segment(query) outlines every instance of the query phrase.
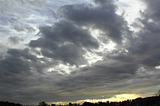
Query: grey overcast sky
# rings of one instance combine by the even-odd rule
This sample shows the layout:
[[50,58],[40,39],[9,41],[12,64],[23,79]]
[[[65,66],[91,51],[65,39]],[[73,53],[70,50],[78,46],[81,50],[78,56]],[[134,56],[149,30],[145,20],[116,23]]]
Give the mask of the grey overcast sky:
[[139,97],[153,96],[160,88],[160,0],[77,0],[0,0],[0,101],[4,101],[17,102],[23,104],[37,104],[41,101],[45,101],[48,103],[57,103],[80,102],[87,101],[120,100]]

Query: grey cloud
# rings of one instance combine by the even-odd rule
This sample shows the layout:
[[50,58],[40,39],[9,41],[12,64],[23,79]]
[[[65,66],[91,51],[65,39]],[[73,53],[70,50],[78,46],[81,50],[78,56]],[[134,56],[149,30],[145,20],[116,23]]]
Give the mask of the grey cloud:
[[20,23],[12,26],[14,30],[18,31],[19,32],[25,32],[30,33],[35,31],[35,29],[29,25],[28,24],[24,24]]
[[52,39],[47,39],[49,38],[40,37],[42,38],[38,38],[37,40],[31,40],[31,42],[29,44],[30,47],[37,48],[35,47],[43,48],[52,49],[50,50],[55,49],[56,49],[58,45],[58,44],[55,43],[57,42],[53,42]]
[[[37,9],[42,8],[45,4],[46,6],[46,1],[42,0],[37,1],[35,0],[24,0],[26,1],[22,0],[13,1],[7,0],[1,0],[0,3],[0,5],[3,9],[2,8],[0,12],[2,16],[0,17],[3,19],[3,23],[5,23],[5,25],[11,24],[9,25],[13,26],[12,25],[14,22],[18,25],[14,25],[17,26],[15,27],[19,29],[20,28],[22,31],[22,27],[21,29],[19,26],[19,21],[21,25],[27,21],[23,20],[31,13],[29,12],[33,12],[32,8],[33,9]],[[27,12],[26,10],[27,8]]]
[[21,41],[24,39],[22,39],[17,36],[12,36],[8,38],[13,44],[18,44],[20,40]]
[[[45,89],[45,86],[46,86],[44,82],[41,82],[38,86],[37,83],[34,83],[34,85],[30,86],[30,84],[27,85],[23,83],[31,83],[33,80],[31,81],[27,79],[26,81],[26,79],[23,81],[21,81],[22,83],[21,85],[17,83],[13,83],[15,85],[9,86],[8,87],[9,83],[8,85],[6,83],[8,82],[3,82],[7,85],[1,84],[0,90],[1,89],[0,93],[3,94],[0,98],[2,100],[7,100],[16,102],[25,104],[26,105],[30,103],[31,104],[37,104],[41,101],[46,101],[53,102],[55,100],[60,100],[60,95],[59,97],[58,92],[61,92],[57,90],[51,90]],[[23,77],[22,75],[21,80]],[[12,79],[14,81],[12,82],[16,81]],[[16,86],[18,87],[13,87]],[[7,97],[10,96],[9,98]],[[42,87],[43,85],[44,87]],[[2,90],[1,88],[2,86]]]
[[[123,63],[123,67],[119,62],[116,62],[120,65],[115,66],[114,64],[112,65],[104,66],[103,63],[101,67],[101,65],[97,65],[80,69],[79,72],[74,73],[73,72],[71,76],[68,76],[62,80],[57,82],[56,85],[60,87],[61,90],[65,90],[65,92],[78,92],[79,90],[83,90],[84,93],[85,91],[85,95],[82,96],[81,99],[85,99],[92,98],[92,99],[97,97],[97,93],[101,95],[101,92],[103,92],[102,95],[110,95],[111,90],[112,88],[112,93],[118,94],[117,93],[123,94],[121,93],[124,93],[125,95],[126,92],[132,94],[137,94],[138,90],[143,88],[146,87],[146,89],[152,86],[153,88],[156,84],[157,86],[157,81],[153,82],[151,81],[157,80],[158,76],[156,78],[155,75],[159,75],[159,72],[153,69],[149,70],[145,70],[145,73],[137,74],[138,69],[142,67],[137,64],[129,64]],[[94,92],[94,93],[90,95],[90,92]],[[96,89],[97,89],[101,90],[97,92]],[[150,74],[150,71],[152,70],[152,74]],[[110,97],[112,96],[108,96],[108,98]],[[86,71],[81,71],[84,70]],[[118,88],[118,92],[117,90]]]
[[16,74],[24,73],[28,73],[30,69],[29,64],[27,61],[23,61],[22,59],[11,56],[7,57],[5,59],[1,60],[0,64],[1,68],[0,69],[2,72],[2,73],[10,75],[14,74],[18,73]]
[[160,10],[160,6],[159,5],[160,1],[158,0],[151,0],[153,1],[147,0],[140,0],[143,1],[145,4],[146,2],[147,8],[145,12],[142,12],[142,16],[143,15],[148,18],[152,18],[154,20],[159,21],[160,13],[159,15]]
[[24,60],[23,59],[12,56],[8,56],[6,57],[1,60],[0,61],[0,70],[1,72],[0,77],[1,77],[0,81],[1,85],[0,90],[1,88],[0,93],[3,94],[0,98],[2,99],[0,100],[7,100],[8,98],[8,96],[12,96],[13,94],[13,89],[17,89],[23,85],[24,87],[25,85],[25,83],[24,83],[27,79],[27,77],[32,75],[31,71],[29,70],[31,70],[29,64],[29,62]]
[[[36,62],[27,60],[27,56],[30,57],[29,55],[25,55],[25,54],[29,54],[27,50],[21,50],[11,49],[7,51],[10,55],[5,57],[5,58],[0,61],[0,72],[1,70],[0,77],[1,77],[0,82],[1,86],[0,87],[0,93],[2,94],[0,98],[0,99],[5,101],[6,100],[11,101],[28,104],[30,102],[37,104],[38,102],[43,100],[52,102],[52,99],[55,98],[56,100],[60,99],[58,96],[58,90],[52,91],[54,87],[50,89],[47,88],[55,83],[55,81],[59,80],[63,77],[57,72],[46,73],[48,74],[47,76],[45,73],[39,72],[42,70],[52,65],[53,67],[53,63],[50,63],[44,60],[45,62],[45,64],[40,64]],[[38,69],[39,67],[39,71]]]
[[[30,52],[34,52],[33,51],[27,48],[25,49],[8,49],[7,53],[9,54],[5,56],[5,57],[0,60],[0,67],[1,65],[0,71],[1,69],[3,73],[7,75],[13,75],[14,78],[14,74],[16,77],[16,73],[18,75],[23,74],[21,75],[26,75],[33,74],[33,72],[34,72],[38,73],[37,72],[42,74],[49,67],[57,64],[55,60],[54,62],[52,61],[48,61],[47,59],[41,58],[36,58],[38,57]],[[47,64],[42,64],[45,63]]]
[[30,55],[30,50],[26,48],[27,49],[22,50],[14,49],[10,49],[6,52],[9,54],[15,57],[24,57],[25,59],[29,59],[33,61],[36,61],[37,59],[37,57],[31,54]]
[[96,5],[98,3],[99,4],[112,3],[113,3],[114,0],[92,0]]
[[45,1],[41,0],[37,1],[38,0],[18,0],[15,2],[16,1],[5,0],[1,0],[0,2],[1,4],[9,9],[13,8],[11,7],[16,7],[20,5],[22,6],[23,4],[23,8],[25,5],[26,7],[30,6],[31,7],[35,5],[38,6],[42,6]]
[[91,89],[95,87],[104,87],[104,86],[108,87],[108,88],[112,86],[111,83],[114,85],[114,83],[116,83],[120,82],[124,80],[126,80],[135,76],[136,72],[139,67],[138,65],[134,64],[127,64],[125,63],[121,64],[117,62],[113,62],[115,63],[111,65],[104,65],[105,63],[104,61],[103,64],[96,65],[79,69],[80,70],[76,70],[76,73],[72,73],[71,76],[69,76],[60,81],[57,82],[57,86],[60,86],[61,89],[70,90],[71,88],[75,88],[76,89],[72,89],[72,91],[80,89]]
[[95,38],[92,37],[87,30],[85,30],[80,27],[79,27],[68,21],[63,20],[59,22],[54,24],[52,27],[40,27],[40,31],[43,35],[41,36],[51,39],[59,44],[59,45],[65,43],[72,43],[77,46],[90,47],[97,48],[99,46],[98,43]]
[[[39,38],[35,40],[31,40],[26,49],[8,49],[7,54],[0,59],[0,84],[1,84],[0,88],[1,100],[8,100],[26,103],[27,104],[31,102],[36,104],[42,100],[53,102],[62,101],[72,101],[76,100],[100,98],[99,95],[106,95],[106,97],[111,97],[114,95],[121,93],[143,93],[146,91],[139,91],[139,89],[143,90],[144,88],[149,89],[149,87],[155,88],[155,86],[159,85],[159,77],[160,75],[159,70],[154,67],[160,65],[160,58],[159,54],[160,49],[159,36],[159,21],[157,21],[159,16],[156,12],[152,14],[152,12],[146,15],[146,13],[141,14],[148,17],[137,20],[145,27],[138,27],[142,29],[136,34],[138,38],[131,38],[124,35],[123,37],[124,32],[128,30],[122,17],[115,14],[116,9],[111,0],[92,0],[96,3],[100,3],[94,7],[92,4],[70,5],[63,6],[58,12],[63,17],[51,26],[43,26],[38,29],[40,29]],[[89,66],[82,68],[77,66],[69,75],[61,70],[62,74],[57,71],[47,72],[47,70],[61,64],[80,65],[87,64],[87,60],[82,56],[87,52],[100,48],[99,42],[95,38],[91,36],[89,30],[90,28],[102,30],[107,36],[99,35],[112,40],[120,44],[125,36],[131,45],[125,45],[125,43],[116,47],[116,50],[105,53],[105,59]],[[14,38],[10,37],[9,39],[14,43],[18,43],[18,38]],[[149,4],[150,11],[158,7],[157,4],[155,8]],[[152,3],[146,0],[145,3],[158,4],[155,0]],[[150,18],[154,21],[149,21]],[[128,53],[124,50],[128,50]]]
[[159,9],[157,8],[160,8],[159,5],[160,1],[158,0],[148,1],[150,0],[141,0],[144,1],[147,5],[147,7],[145,11],[140,13],[142,18],[138,18],[135,23],[136,24],[138,25],[139,23],[139,26],[134,26],[140,28],[140,31],[136,33],[137,35],[137,37],[133,39],[132,40],[131,46],[127,48],[129,52],[128,54],[133,55],[137,58],[138,59],[136,59],[139,64],[143,64],[147,66],[154,67],[160,65],[159,59],[160,47],[160,43],[159,41],[160,37],[159,32],[160,34],[160,27],[159,29],[160,24],[159,15]]
[[105,33],[106,37],[108,36],[108,37],[117,43],[121,44],[122,42],[124,32],[127,31],[126,24],[122,16],[120,16],[115,13],[116,12],[115,5],[111,4],[108,0],[107,3],[105,3],[102,5],[95,7],[93,5],[89,4],[68,5],[61,7],[58,11],[58,15],[62,18],[67,19],[71,21],[72,21],[78,25],[90,27],[94,29],[99,29]]
[[60,62],[54,59],[55,60],[45,57],[43,58],[38,58],[36,62],[35,61],[31,61],[30,66],[31,66],[33,71],[36,72],[40,73],[41,74],[46,74],[44,73],[48,72],[49,69],[54,67],[58,65]]
[[153,67],[158,66],[160,65],[160,54],[159,56],[160,52],[156,52],[158,53],[155,53],[151,55],[148,56],[150,57],[144,58],[146,59],[142,60],[142,64],[146,64],[145,65]]
[[141,30],[143,31],[139,33],[139,37],[133,40],[134,41],[131,46],[131,47],[128,48],[129,52],[133,54],[141,55],[148,54],[156,52],[160,50],[160,43],[158,39],[160,39],[160,37],[157,32],[153,31],[151,31],[152,29],[151,30],[147,28],[147,29],[145,28]]
[[136,59],[137,58],[133,55],[132,55],[124,50],[117,49],[117,50],[110,52],[112,53],[107,54],[106,58],[117,60],[120,62],[129,63],[134,63]]
[[40,47],[41,49],[41,51],[42,55],[55,59],[59,60],[65,63],[69,63],[72,65],[79,65],[87,63],[83,56],[85,53],[84,47],[86,49],[95,49],[99,47],[98,41],[90,35],[88,31],[77,26],[72,24],[71,22],[62,20],[64,21],[62,21],[56,23],[51,27],[48,26],[40,27],[40,38],[36,40],[32,40],[29,44],[30,47],[35,47],[33,48]]
[[69,63],[72,65],[81,65],[87,63],[87,62],[84,58],[83,56],[84,52],[85,51],[72,45],[65,45],[60,47],[59,47],[55,50],[51,51],[44,49],[42,49],[42,55],[55,59],[59,60],[66,64]]

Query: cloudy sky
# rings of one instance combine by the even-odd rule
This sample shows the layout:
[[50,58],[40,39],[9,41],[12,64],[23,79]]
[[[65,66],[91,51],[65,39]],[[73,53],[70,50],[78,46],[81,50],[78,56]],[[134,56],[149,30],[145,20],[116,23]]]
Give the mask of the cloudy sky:
[[160,87],[160,0],[121,0],[117,1],[111,0],[0,0],[0,100],[5,101],[18,102],[24,104],[37,104],[41,101],[45,101],[49,103],[61,103],[89,101],[108,100],[122,100],[128,98],[144,97],[149,96],[154,96]]

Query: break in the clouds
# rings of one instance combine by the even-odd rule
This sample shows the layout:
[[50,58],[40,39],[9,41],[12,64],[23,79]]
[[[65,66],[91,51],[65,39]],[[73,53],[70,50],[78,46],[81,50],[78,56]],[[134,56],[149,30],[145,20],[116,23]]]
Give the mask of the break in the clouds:
[[7,101],[18,102],[24,104],[36,104],[41,101],[52,102],[71,102],[89,99],[107,99],[116,97],[116,95],[127,94],[134,94],[138,96],[153,96],[159,87],[160,65],[160,34],[160,22],[159,18],[160,14],[159,0],[138,0],[137,3],[142,3],[144,7],[144,10],[138,10],[137,15],[134,20],[130,20],[129,16],[133,16],[129,12],[125,12],[127,8],[131,8],[134,4],[129,4],[123,0],[116,1],[112,0],[94,0],[70,1],[59,0],[61,1],[41,0],[20,0],[14,1],[4,0],[0,0],[1,9],[0,14],[0,48],[1,46],[0,55],[0,100]]

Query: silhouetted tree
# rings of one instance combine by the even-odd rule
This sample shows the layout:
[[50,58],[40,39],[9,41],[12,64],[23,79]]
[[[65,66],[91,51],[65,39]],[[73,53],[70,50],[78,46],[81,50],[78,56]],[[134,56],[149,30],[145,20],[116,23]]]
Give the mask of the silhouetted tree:
[[156,94],[156,96],[160,96],[160,88]]
[[51,104],[51,106],[57,106],[55,104]]
[[45,101],[41,101],[43,102],[40,102],[38,106],[49,106]]
[[92,106],[94,104],[90,102],[85,102],[81,105],[84,106]]
[[69,106],[72,106],[72,103],[69,103]]

